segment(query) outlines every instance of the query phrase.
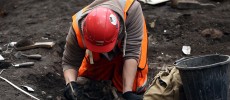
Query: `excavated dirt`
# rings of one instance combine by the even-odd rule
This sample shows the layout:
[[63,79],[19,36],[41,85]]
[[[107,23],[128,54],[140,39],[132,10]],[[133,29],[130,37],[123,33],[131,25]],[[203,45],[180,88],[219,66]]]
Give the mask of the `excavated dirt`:
[[[25,85],[32,87],[35,91],[31,93],[33,95],[41,99],[58,100],[63,99],[63,89],[65,85],[62,72],[61,64],[61,60],[63,49],[65,42],[65,38],[69,28],[71,20],[71,16],[83,7],[94,0],[0,0],[0,54],[4,57],[6,62],[19,63],[31,61],[35,62],[34,66],[22,68],[8,67],[7,64],[0,62],[0,70],[5,69],[0,76],[4,77],[13,83],[18,86]],[[208,8],[186,9],[181,10],[171,7],[169,2],[157,5],[149,5],[141,3],[146,20],[149,33],[149,54],[148,52],[150,68],[149,79],[152,79],[157,72],[166,64],[173,64],[174,61],[182,57],[186,57],[193,56],[211,54],[221,54],[230,55],[230,2],[226,0],[222,2],[204,0],[200,0],[200,2],[207,3],[213,3],[217,7]],[[14,50],[10,53],[6,53],[7,45],[11,42],[15,42],[25,38],[37,42],[52,41],[56,43],[53,48],[49,49],[40,48],[22,51],[24,54],[42,54],[42,60],[32,60],[25,58],[18,59],[13,56],[18,51]],[[81,87],[85,89],[82,93],[85,95],[84,100],[91,99],[96,99],[107,100],[113,97],[109,88],[110,82],[94,82],[88,84],[87,87]],[[0,92],[1,100],[28,100],[32,98],[24,94],[7,83],[6,81],[0,80]],[[191,55],[185,55],[182,51],[182,46],[191,46]],[[91,91],[97,91],[96,93]]]

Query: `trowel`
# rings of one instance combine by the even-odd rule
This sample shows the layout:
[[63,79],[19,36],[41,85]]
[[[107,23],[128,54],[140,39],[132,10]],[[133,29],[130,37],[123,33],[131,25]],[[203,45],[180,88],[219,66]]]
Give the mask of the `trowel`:
[[4,62],[0,62],[0,69],[4,69],[12,66],[16,68],[23,67],[29,67],[34,65],[34,62],[27,62],[21,63],[13,64],[10,62],[6,62],[2,61]]
[[37,48],[51,48],[56,44],[53,42],[34,42],[28,39],[23,39],[17,42],[16,43],[14,46],[16,50],[21,51],[21,50],[25,50]]
[[31,59],[39,60],[43,57],[39,54],[35,54],[29,55],[23,53],[19,51],[20,52],[15,53],[15,55],[13,55],[17,58],[20,58],[25,57]]
[[34,65],[34,62],[26,62],[22,63],[12,64],[13,67],[18,67],[16,68],[21,67],[29,67]]

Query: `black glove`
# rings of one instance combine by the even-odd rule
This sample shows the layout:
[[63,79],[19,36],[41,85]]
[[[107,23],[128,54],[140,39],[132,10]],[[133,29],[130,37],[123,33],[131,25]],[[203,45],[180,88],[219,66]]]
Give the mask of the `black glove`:
[[135,94],[131,91],[127,91],[129,92],[126,92],[122,95],[124,99],[129,100],[142,100],[144,99],[140,96]]
[[[73,82],[68,83],[65,88],[64,91],[64,97],[68,100],[77,100],[77,94],[78,90],[77,92],[78,88],[76,87],[78,87],[76,82],[72,81]],[[73,91],[72,90],[70,85],[72,85]],[[74,90],[74,94],[73,92]]]

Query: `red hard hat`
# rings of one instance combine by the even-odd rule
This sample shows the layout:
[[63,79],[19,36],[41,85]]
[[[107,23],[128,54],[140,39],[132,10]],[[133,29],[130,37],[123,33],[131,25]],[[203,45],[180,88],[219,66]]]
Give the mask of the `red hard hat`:
[[119,31],[120,25],[117,15],[111,9],[103,7],[96,7],[86,16],[85,21],[83,24],[83,28],[84,38],[85,44],[88,49],[94,52],[103,53],[111,51],[114,47],[116,43]]

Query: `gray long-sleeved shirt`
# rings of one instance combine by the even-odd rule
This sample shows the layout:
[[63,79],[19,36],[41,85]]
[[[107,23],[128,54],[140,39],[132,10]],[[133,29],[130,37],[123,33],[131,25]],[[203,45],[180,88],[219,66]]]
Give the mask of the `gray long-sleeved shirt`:
[[[144,25],[143,14],[142,9],[140,3],[136,1],[134,1],[134,2],[129,9],[127,13],[127,17],[125,21],[122,26],[126,27],[118,34],[120,35],[118,36],[126,34],[124,33],[124,29],[126,29],[127,35],[126,41],[126,45],[124,59],[136,59],[138,62],[139,60],[141,45],[141,43],[143,35],[143,23]],[[85,49],[79,47],[75,32],[74,31],[73,27],[71,26],[67,35],[65,48],[62,59],[62,63],[63,71],[64,71],[71,68],[77,70],[80,66],[85,55]],[[122,8],[118,1],[114,0],[109,0],[99,4],[96,3],[104,0],[96,0],[90,5],[94,4],[93,5],[95,4],[107,7],[111,9],[118,14],[119,18],[124,20],[123,10],[122,12],[121,10]],[[122,45],[124,45],[124,39],[122,39]],[[121,20],[120,20],[121,22],[123,21]],[[112,5],[114,6],[109,6]],[[105,55],[107,54],[102,54]]]

